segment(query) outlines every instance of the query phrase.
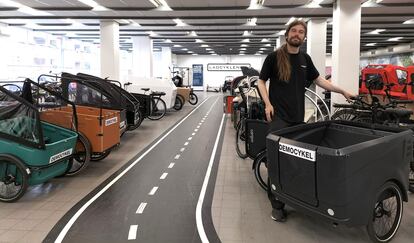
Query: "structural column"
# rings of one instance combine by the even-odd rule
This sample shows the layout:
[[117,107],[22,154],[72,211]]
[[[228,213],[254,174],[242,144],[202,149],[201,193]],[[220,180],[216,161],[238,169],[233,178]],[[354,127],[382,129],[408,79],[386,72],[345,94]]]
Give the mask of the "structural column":
[[276,45],[275,49],[279,48],[281,46],[286,43],[286,37],[283,35],[282,35],[276,38]]
[[119,23],[112,21],[100,21],[100,37],[101,35],[100,45],[101,77],[106,78],[104,77],[109,77],[109,79],[120,80],[120,67],[119,44]]
[[[319,72],[322,77],[326,76],[325,75],[326,57],[326,44],[327,28],[327,24],[326,19],[313,19],[308,22],[307,28],[308,26],[307,37],[307,52],[312,58],[312,60],[316,68]],[[323,89],[317,87],[316,90],[319,95],[322,95]]]
[[[360,38],[361,16],[361,1],[357,0],[338,0],[334,3],[333,18],[332,52],[332,80],[334,84],[354,94],[358,94],[359,67],[360,55]],[[332,94],[331,100],[332,100],[331,104],[345,102],[345,100],[341,94]]]
[[162,66],[159,68],[162,68],[163,79],[171,79],[173,74],[171,72],[173,71],[172,60],[172,56],[171,47],[162,47],[162,52],[161,59],[162,57],[161,63],[162,61]]
[[133,43],[133,76],[144,77],[149,78],[153,76],[153,49],[152,51],[153,41],[147,36],[141,37],[132,37]]

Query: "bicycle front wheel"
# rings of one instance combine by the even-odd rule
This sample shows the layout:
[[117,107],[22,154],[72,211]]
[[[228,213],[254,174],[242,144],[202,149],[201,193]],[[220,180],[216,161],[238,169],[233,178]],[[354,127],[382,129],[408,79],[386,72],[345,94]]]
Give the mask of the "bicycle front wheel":
[[162,118],[166,113],[166,105],[164,101],[160,98],[158,97],[153,97],[151,100],[151,111],[149,116],[147,117],[151,120],[158,120]]
[[240,120],[237,127],[236,138],[236,150],[239,157],[244,159],[248,157],[246,149],[246,141],[247,137],[245,127],[245,119],[241,119],[243,120]]
[[267,185],[268,179],[267,160],[267,156],[266,151],[262,151],[264,152],[259,153],[259,155],[254,159],[253,168],[256,180],[260,186],[260,187],[266,191],[267,191],[268,187],[268,183]]
[[196,94],[192,93],[190,93],[189,102],[191,105],[196,105],[198,102],[198,98]]

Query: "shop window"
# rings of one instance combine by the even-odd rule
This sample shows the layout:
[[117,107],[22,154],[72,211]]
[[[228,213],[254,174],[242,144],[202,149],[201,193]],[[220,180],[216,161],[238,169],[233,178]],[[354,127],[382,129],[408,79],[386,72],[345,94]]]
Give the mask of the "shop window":
[[403,70],[397,69],[396,71],[398,82],[400,85],[404,85],[406,83],[407,79],[407,72]]

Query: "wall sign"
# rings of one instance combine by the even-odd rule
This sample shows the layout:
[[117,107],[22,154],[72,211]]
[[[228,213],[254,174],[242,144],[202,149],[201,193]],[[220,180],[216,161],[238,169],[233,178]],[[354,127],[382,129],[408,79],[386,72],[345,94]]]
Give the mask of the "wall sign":
[[194,64],[192,65],[193,73],[193,86],[203,86],[203,65],[201,64]]
[[249,69],[251,66],[251,64],[245,63],[210,63],[208,64],[207,65],[207,70],[210,71],[241,71],[241,66],[247,66]]

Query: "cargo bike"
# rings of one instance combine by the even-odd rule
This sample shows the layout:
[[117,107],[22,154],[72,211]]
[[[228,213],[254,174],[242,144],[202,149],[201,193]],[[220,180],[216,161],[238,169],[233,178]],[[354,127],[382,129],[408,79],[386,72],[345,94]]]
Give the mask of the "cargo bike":
[[114,112],[119,112],[120,116],[120,120],[115,122],[119,123],[120,137],[126,132],[127,128],[127,112],[126,107],[122,105],[121,99],[122,96],[120,92],[113,92],[113,89],[108,90],[102,87],[99,83],[99,81],[90,80],[86,80],[75,75],[68,73],[63,73],[60,77],[63,97],[64,97],[73,102],[78,106],[82,106],[94,108],[98,108],[100,110],[110,110]]
[[[79,156],[75,157],[78,166],[86,167],[90,160],[95,161],[101,160],[107,157],[113,149],[117,147],[120,143],[120,129],[121,115],[119,111],[103,108],[103,103],[96,103],[98,107],[79,105],[75,103],[75,113],[72,113],[70,107],[63,104],[50,104],[46,106],[38,101],[36,101],[41,109],[41,119],[70,129],[72,126],[70,121],[74,119],[72,118],[77,116],[78,124],[79,139],[77,147],[78,151],[84,151]],[[54,100],[64,100],[73,103],[61,95],[54,92],[55,96]],[[68,96],[74,101],[82,98],[76,97],[80,94],[74,92],[74,94]],[[104,97],[98,97],[97,100],[104,100]],[[31,84],[37,86],[36,82]],[[104,96],[101,92],[99,95]]]
[[74,152],[78,133],[40,120],[40,114],[36,107],[24,99],[10,92],[4,88],[0,86],[0,201],[5,202],[12,202],[17,200],[23,196],[29,185],[34,185],[43,183],[57,176],[63,175],[71,167],[70,159]]
[[345,121],[326,121],[316,123],[301,125],[283,129],[268,135],[266,141],[268,164],[271,192],[281,201],[303,213],[322,218],[336,224],[342,224],[350,226],[366,226],[369,237],[375,242],[388,242],[394,237],[401,223],[403,212],[403,201],[408,201],[407,193],[409,164],[412,158],[413,144],[412,131],[379,125],[367,124]]
[[88,82],[89,80],[96,81],[90,84],[95,85],[101,90],[105,90],[111,93],[113,97],[117,99],[121,107],[125,108],[126,114],[127,130],[133,130],[139,127],[143,120],[142,109],[143,109],[140,105],[140,101],[136,98],[130,93],[123,89],[121,83],[115,80],[105,79],[91,75],[82,73],[76,73],[78,77]]

